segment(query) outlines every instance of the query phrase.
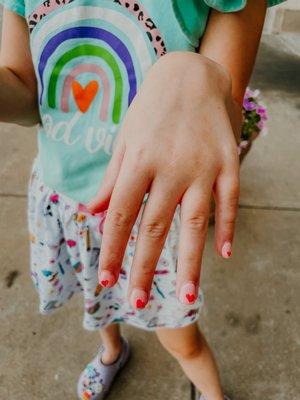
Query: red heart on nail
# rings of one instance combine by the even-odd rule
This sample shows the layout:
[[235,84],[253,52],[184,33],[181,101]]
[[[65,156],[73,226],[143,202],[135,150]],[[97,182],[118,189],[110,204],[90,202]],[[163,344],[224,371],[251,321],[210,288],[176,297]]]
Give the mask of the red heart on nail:
[[143,300],[139,299],[137,300],[136,301],[136,308],[141,309],[145,307],[145,302]]
[[102,286],[106,287],[109,283],[109,281],[107,280],[102,280],[101,283]]
[[196,297],[195,296],[194,294],[186,294],[186,297],[189,303],[193,303],[194,302]]

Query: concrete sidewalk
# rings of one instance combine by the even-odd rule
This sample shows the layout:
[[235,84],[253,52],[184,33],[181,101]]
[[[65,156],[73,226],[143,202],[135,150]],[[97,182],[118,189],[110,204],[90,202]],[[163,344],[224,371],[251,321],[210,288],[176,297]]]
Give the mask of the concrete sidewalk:
[[[300,296],[299,273],[300,239],[300,186],[299,182],[300,160],[299,111],[300,107],[299,88],[300,59],[279,48],[281,42],[275,37],[266,37],[262,43],[252,85],[261,89],[271,117],[268,137],[259,139],[242,167],[242,189],[234,255],[232,262],[223,261],[213,253],[213,227],[209,231],[208,243],[204,260],[203,287],[206,297],[206,304],[201,323],[215,351],[221,370],[225,391],[235,400],[298,400],[300,391],[300,337],[299,312]],[[25,212],[26,206],[26,184],[31,162],[35,152],[35,134],[33,130],[1,124],[0,129],[0,228],[1,232],[0,309],[0,398],[14,400],[46,400],[59,399],[74,400],[76,381],[81,369],[91,358],[99,342],[97,334],[86,333],[81,327],[82,305],[80,297],[72,300],[66,308],[49,317],[42,317],[37,312],[37,297],[28,275],[28,248]],[[132,342],[134,353],[128,367],[120,377],[109,398],[121,400],[194,400],[190,385],[177,365],[160,347],[154,335],[126,327],[124,331]]]

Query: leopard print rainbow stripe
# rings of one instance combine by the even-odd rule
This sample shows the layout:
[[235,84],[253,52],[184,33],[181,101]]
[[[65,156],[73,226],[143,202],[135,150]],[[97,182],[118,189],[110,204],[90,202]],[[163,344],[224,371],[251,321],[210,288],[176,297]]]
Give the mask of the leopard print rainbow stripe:
[[133,100],[146,73],[156,59],[166,53],[164,42],[161,34],[143,7],[136,2],[117,0],[113,1],[55,0],[46,0],[27,18],[31,34],[31,46],[39,84],[39,100],[40,106],[66,113],[79,111],[84,114],[88,112],[91,107],[98,107],[98,113],[100,121],[119,124],[124,114]]

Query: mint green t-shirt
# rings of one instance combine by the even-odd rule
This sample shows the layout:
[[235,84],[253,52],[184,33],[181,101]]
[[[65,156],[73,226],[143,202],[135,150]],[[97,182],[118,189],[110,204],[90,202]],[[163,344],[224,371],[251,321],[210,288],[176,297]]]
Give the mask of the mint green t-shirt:
[[[246,0],[65,0],[0,0],[4,6],[26,18],[30,33],[30,43],[34,66],[38,84],[38,99],[42,122],[39,128],[38,139],[38,170],[45,184],[79,202],[86,203],[98,190],[112,154],[114,142],[123,118],[147,72],[156,60],[168,52],[181,50],[195,51],[203,34],[211,7],[223,12],[237,11],[246,5]],[[279,4],[282,0],[269,0],[269,5]]]

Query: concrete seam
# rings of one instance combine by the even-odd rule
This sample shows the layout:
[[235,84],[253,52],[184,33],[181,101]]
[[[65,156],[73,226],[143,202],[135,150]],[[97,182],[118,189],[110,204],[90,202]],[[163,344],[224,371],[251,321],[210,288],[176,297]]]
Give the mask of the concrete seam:
[[238,208],[239,207],[241,209],[251,209],[256,210],[275,211],[289,211],[298,212],[300,211],[300,207],[292,207],[274,206],[259,206],[243,204],[239,204]]
[[0,193],[0,197],[7,198],[27,198],[27,195],[25,194],[20,194],[4,193]]

